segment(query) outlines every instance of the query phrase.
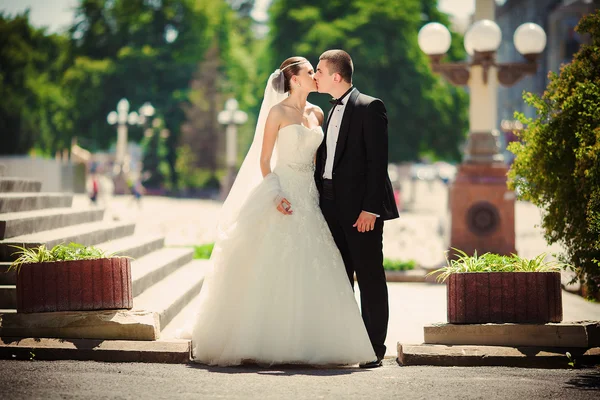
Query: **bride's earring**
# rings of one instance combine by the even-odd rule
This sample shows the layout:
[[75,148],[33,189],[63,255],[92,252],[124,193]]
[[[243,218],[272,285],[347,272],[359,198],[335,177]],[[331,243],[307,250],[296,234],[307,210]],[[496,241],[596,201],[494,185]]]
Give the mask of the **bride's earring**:
[[298,81],[297,83],[297,87],[301,87],[301,85]]

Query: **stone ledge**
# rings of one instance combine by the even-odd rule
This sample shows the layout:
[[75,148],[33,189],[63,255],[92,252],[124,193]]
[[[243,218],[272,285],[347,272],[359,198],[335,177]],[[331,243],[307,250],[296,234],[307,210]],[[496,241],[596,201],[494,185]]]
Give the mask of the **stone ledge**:
[[0,337],[28,337],[74,339],[130,340],[147,341],[158,340],[160,333],[159,315],[155,312],[119,310],[94,311],[27,313],[0,314]]
[[501,324],[433,324],[424,327],[424,340],[425,344],[458,345],[507,346],[513,347],[526,346],[551,347],[568,347],[585,348],[600,347],[600,341],[598,337],[600,322],[596,321],[585,321],[581,322],[571,322],[540,324],[515,324],[511,323]]
[[69,340],[61,339],[42,339],[1,337],[0,342],[0,359],[29,360],[68,360],[114,362],[140,362],[177,364],[190,362],[191,342],[187,340],[150,341],[111,341],[80,339]]
[[397,343],[398,363],[404,366],[426,365],[435,366],[501,366],[531,368],[572,368],[568,365],[570,361],[564,353],[569,352],[576,361],[577,366],[592,366],[600,363],[600,348],[584,349],[529,347],[474,346],[452,346],[427,344],[415,345]]

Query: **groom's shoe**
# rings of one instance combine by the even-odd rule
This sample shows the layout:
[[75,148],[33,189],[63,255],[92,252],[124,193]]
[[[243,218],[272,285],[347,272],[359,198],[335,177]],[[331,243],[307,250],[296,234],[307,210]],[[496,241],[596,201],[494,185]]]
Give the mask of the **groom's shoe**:
[[359,364],[359,367],[362,368],[377,368],[382,366],[382,358],[380,358],[378,357],[377,359],[366,363],[363,363]]

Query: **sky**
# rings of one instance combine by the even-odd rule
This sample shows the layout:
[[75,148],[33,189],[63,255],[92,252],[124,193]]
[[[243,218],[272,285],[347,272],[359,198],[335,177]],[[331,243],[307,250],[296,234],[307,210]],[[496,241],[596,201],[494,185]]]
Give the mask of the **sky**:
[[[59,31],[63,28],[71,24],[73,17],[73,11],[79,0],[0,0],[0,11],[12,15],[23,11],[30,7],[30,20],[33,25],[39,27],[44,26],[48,26],[51,32]],[[454,16],[465,21],[474,10],[475,0],[439,0],[438,6],[441,10]],[[259,17],[264,14],[271,0],[256,0],[254,17]]]

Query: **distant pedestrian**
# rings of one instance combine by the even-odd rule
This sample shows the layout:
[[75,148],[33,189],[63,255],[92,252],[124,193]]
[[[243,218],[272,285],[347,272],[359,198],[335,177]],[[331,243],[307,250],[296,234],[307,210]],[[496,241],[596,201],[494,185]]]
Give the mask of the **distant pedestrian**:
[[138,204],[138,207],[141,207],[141,199],[143,195],[144,193],[145,195],[145,189],[143,185],[142,184],[140,179],[136,179],[136,180],[132,186],[131,189],[134,201]]
[[99,192],[99,182],[98,177],[94,172],[91,177],[91,186],[89,195],[91,202],[93,205],[97,205]]

